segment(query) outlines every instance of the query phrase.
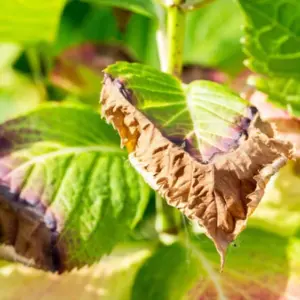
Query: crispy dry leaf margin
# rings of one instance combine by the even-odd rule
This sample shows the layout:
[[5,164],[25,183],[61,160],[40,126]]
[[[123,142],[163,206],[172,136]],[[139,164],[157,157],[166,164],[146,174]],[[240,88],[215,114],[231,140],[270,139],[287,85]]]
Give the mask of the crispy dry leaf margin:
[[221,265],[223,266],[227,247],[245,227],[248,217],[252,214],[262,198],[265,187],[271,176],[277,172],[292,157],[293,149],[291,143],[277,140],[270,124],[262,121],[258,115],[252,120],[248,130],[248,138],[240,142],[239,146],[228,153],[216,156],[207,164],[202,164],[181,148],[168,140],[149,119],[134,107],[133,92],[124,93],[125,87],[120,87],[120,82],[106,74],[101,96],[102,114],[114,127],[119,133],[122,145],[128,148],[130,162],[152,188],[160,193],[167,201],[171,205],[178,208],[190,219],[196,219],[204,228],[207,236],[212,239],[221,257]]

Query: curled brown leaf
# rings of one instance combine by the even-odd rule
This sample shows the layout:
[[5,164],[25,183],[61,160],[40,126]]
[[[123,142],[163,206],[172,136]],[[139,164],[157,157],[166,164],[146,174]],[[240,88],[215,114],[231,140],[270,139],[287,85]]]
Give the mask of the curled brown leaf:
[[130,153],[129,158],[131,163],[153,189],[159,192],[167,201],[171,205],[181,210],[186,216],[199,222],[204,228],[207,236],[212,239],[221,257],[221,263],[224,264],[224,259],[227,247],[245,227],[248,218],[254,211],[263,195],[265,187],[270,177],[280,169],[292,155],[293,149],[292,144],[277,139],[270,124],[262,121],[258,115],[254,117],[247,131],[247,138],[241,141],[237,147],[224,154],[215,155],[209,163],[205,164],[200,162],[182,148],[176,145],[163,135],[155,125],[133,105],[135,101],[126,96],[134,97],[134,93],[123,93],[124,87],[120,87],[120,82],[106,75],[101,97],[102,114],[118,131],[122,141],[122,146],[125,145]]

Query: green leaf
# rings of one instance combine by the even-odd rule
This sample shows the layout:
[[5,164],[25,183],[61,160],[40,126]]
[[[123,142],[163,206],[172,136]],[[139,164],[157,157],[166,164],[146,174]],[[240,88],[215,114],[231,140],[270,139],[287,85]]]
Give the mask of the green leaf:
[[148,17],[155,18],[156,16],[155,3],[151,0],[101,0],[85,0],[83,1],[94,3],[98,5],[109,6],[117,7],[131,11],[140,14],[144,15]]
[[246,25],[244,43],[244,50],[248,57],[246,64],[251,70],[268,77],[262,78],[250,81],[260,90],[269,95],[269,100],[282,107],[287,109],[292,113],[299,116],[299,101],[300,61],[300,1],[294,1],[282,0],[274,1],[270,0],[262,1],[257,1],[239,0],[241,6],[246,16]]
[[136,107],[140,110],[156,124],[168,138],[178,144],[186,142],[190,152],[198,151],[205,160],[209,160],[214,154],[225,152],[234,144],[241,134],[241,130],[237,122],[245,111],[248,103],[233,93],[227,88],[219,84],[207,81],[197,81],[193,82],[187,86],[182,86],[180,82],[175,78],[150,67],[138,64],[132,64],[121,62],[110,66],[104,71],[114,77],[125,81],[127,88],[133,90],[137,99]]
[[245,52],[249,57],[247,65],[253,70],[262,74],[278,77],[300,77],[300,28],[299,24],[300,20],[300,2],[295,0],[280,0],[276,1],[270,0],[263,1],[257,0],[250,1],[246,0],[239,0],[240,4],[246,15],[246,27]]
[[243,21],[243,17],[236,3],[232,0],[217,0],[212,3],[200,9],[187,14],[187,18],[185,44],[184,61],[188,64],[198,64],[209,67],[217,68],[232,74],[240,71],[242,67],[243,55],[240,40],[242,33],[240,25]]
[[293,78],[286,78],[282,77],[268,78],[256,76],[250,76],[248,82],[249,84],[256,87],[256,88],[265,93],[269,96],[268,100],[285,110],[287,110],[291,114],[296,116],[300,116],[300,80]]
[[224,271],[220,274],[215,262],[215,255],[211,244],[204,240],[202,235],[197,241],[193,236],[191,241],[187,239],[183,239],[182,243],[158,249],[156,253],[146,261],[137,274],[132,294],[132,299],[155,299],[159,300],[184,299],[262,299],[299,297],[300,293],[299,286],[299,249],[300,242],[298,238],[289,239],[281,237],[275,234],[252,228],[247,230],[239,239],[236,247],[231,247]]
[[51,42],[54,41],[61,13],[65,4],[66,0],[40,1],[36,0],[18,1],[14,0],[12,1],[5,1],[1,4],[0,21],[0,41],[8,42],[29,43],[40,41],[47,41]]
[[68,269],[86,264],[91,264],[110,251],[131,229],[141,218],[149,197],[149,190],[142,180],[130,166],[123,151],[119,149],[119,139],[112,129],[101,120],[97,112],[86,106],[48,105],[19,118],[3,123],[0,127],[0,184],[7,199],[6,187],[22,205],[24,212],[29,205],[43,216],[42,224],[59,235],[58,243],[64,245],[64,254],[61,258],[64,268]]

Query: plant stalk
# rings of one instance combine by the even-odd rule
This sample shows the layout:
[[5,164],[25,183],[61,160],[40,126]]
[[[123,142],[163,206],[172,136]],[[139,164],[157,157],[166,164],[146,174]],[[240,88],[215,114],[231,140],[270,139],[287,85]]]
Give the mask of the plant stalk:
[[[161,66],[161,70],[180,78],[182,70],[185,22],[185,13],[180,7],[184,2],[184,0],[175,0],[167,7],[167,32],[165,32],[164,21],[165,23],[165,15],[161,13],[159,21],[160,25],[157,33],[158,51],[160,55]],[[155,226],[161,241],[165,244],[169,244],[175,242],[181,229],[182,225],[181,213],[176,209],[168,205],[165,200],[156,192],[156,221]]]
[[182,0],[174,0],[172,5],[169,6],[167,10],[168,22],[168,55],[167,72],[179,78],[180,78],[182,70],[183,58],[184,41],[185,25],[185,12],[181,8],[181,6],[184,1]]

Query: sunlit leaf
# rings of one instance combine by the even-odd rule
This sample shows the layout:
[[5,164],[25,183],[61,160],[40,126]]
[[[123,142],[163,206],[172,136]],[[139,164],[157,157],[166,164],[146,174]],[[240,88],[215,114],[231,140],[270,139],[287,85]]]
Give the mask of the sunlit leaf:
[[246,19],[246,27],[245,50],[247,55],[249,56],[247,65],[257,72],[268,75],[275,76],[300,77],[300,29],[299,25],[300,15],[300,1],[281,0],[275,1],[269,0],[265,1],[255,0],[251,1],[245,0],[239,0],[241,6],[245,13]]
[[97,261],[101,256],[111,251],[114,245],[121,240],[141,218],[149,197],[147,187],[126,160],[124,152],[119,149],[119,138],[99,117],[98,113],[89,107],[81,106],[49,105],[0,125],[0,206],[6,213],[0,214],[1,228],[4,233],[1,237],[1,243],[12,245],[17,253],[28,259],[33,259],[35,266],[45,269],[60,272]]
[[295,115],[300,115],[299,110],[299,106],[300,50],[300,1],[294,1],[282,0],[274,1],[270,0],[264,1],[255,0],[251,1],[245,0],[239,0],[241,6],[245,14],[246,20],[246,25],[244,43],[245,53],[248,55],[247,66],[252,70],[267,77],[250,81],[259,89],[268,94],[272,102],[286,109],[287,108]]

